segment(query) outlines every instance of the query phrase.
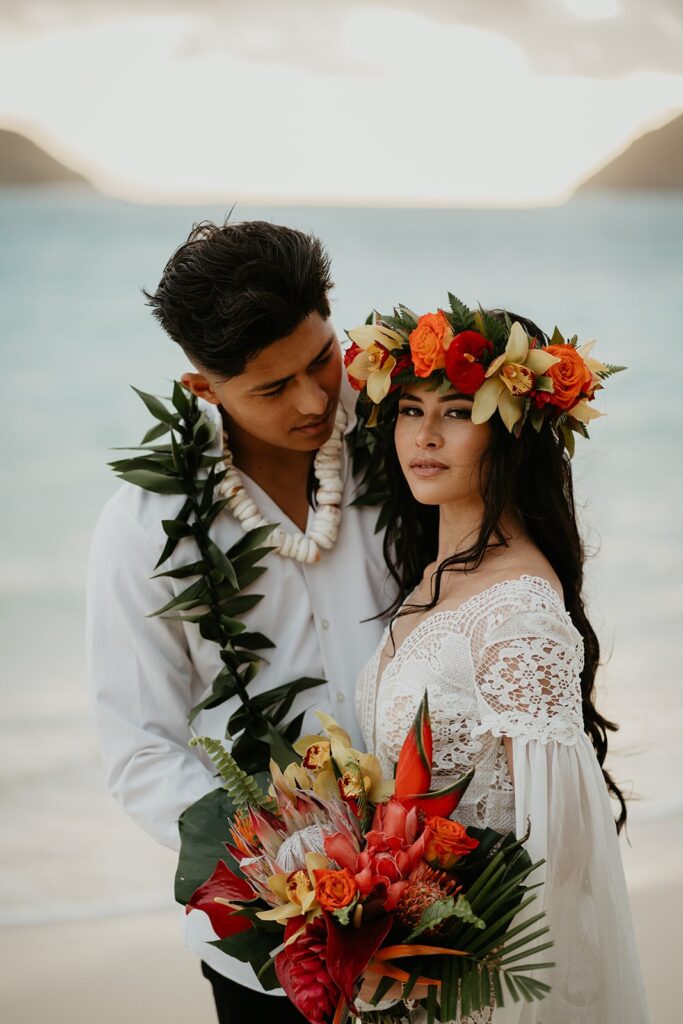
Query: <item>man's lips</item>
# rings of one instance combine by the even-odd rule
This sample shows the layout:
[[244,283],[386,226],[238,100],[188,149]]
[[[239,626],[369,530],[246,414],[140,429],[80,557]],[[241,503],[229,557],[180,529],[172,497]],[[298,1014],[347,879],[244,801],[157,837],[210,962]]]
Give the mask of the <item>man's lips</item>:
[[410,467],[414,475],[421,477],[432,477],[450,468],[440,461],[426,458],[416,458],[411,461]]

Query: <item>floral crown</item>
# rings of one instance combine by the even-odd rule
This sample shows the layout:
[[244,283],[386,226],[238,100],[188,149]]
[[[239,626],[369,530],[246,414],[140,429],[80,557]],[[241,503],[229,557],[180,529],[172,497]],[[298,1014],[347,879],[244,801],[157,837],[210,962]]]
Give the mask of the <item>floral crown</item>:
[[527,422],[538,432],[547,420],[558,434],[562,434],[571,455],[574,448],[573,431],[587,437],[587,423],[603,414],[591,404],[604,379],[626,368],[600,362],[590,356],[594,341],[578,346],[577,335],[566,340],[556,327],[548,345],[529,335],[520,321],[512,321],[507,313],[494,314],[480,307],[474,312],[449,292],[450,309],[419,316],[400,304],[391,316],[374,313],[365,325],[346,332],[352,343],[345,354],[345,364],[351,386],[362,392],[373,407],[366,425],[376,426],[385,409],[392,412],[401,385],[429,380],[431,386],[445,393],[451,389],[473,398],[472,422],[482,424],[497,411],[508,430],[518,437]]

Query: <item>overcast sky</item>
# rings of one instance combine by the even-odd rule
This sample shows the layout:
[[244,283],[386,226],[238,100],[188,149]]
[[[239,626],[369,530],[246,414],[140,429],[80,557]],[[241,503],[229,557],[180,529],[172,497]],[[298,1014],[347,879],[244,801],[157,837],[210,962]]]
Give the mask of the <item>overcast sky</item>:
[[397,0],[228,0],[99,2],[95,0],[0,0],[0,124],[23,130],[110,192],[148,201],[281,199],[300,201],[521,205],[562,200],[582,177],[647,128],[664,122],[683,108],[683,17],[679,0],[426,0],[418,4]]

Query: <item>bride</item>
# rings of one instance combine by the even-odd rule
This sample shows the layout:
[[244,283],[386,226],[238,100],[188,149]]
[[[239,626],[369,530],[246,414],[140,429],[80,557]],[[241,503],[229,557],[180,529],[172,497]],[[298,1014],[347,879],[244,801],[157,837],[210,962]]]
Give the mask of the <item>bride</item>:
[[434,738],[434,788],[445,785],[474,765],[475,776],[456,813],[461,823],[522,834],[532,825],[527,847],[532,860],[546,860],[534,879],[544,882],[530,911],[546,910],[556,967],[538,974],[552,989],[542,1002],[514,1004],[478,1015],[477,1020],[526,1024],[643,1024],[648,1020],[617,837],[627,818],[621,791],[604,768],[608,731],[617,728],[594,707],[594,686],[600,648],[582,601],[584,554],[576,522],[570,461],[574,431],[587,435],[585,424],[597,415],[591,400],[615,367],[605,366],[556,332],[551,341],[532,321],[499,311],[473,313],[451,296],[451,311],[426,314],[418,319],[406,308],[349,333],[353,343],[345,358],[351,383],[365,394],[391,486],[385,553],[400,592],[379,649],[359,677],[355,707],[366,744],[390,774],[425,688],[428,692]]

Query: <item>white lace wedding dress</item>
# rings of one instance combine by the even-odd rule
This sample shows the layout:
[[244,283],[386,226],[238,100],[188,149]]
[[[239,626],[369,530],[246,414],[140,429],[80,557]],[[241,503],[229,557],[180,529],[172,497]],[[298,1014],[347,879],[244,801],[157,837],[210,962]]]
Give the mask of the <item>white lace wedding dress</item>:
[[[388,626],[377,651],[358,678],[356,711],[368,750],[375,751],[386,774],[390,775],[425,688],[428,692],[434,744],[432,789],[441,787],[474,765],[476,774],[455,815],[463,823],[523,834],[529,819],[532,832],[526,848],[533,860],[546,860],[530,881],[545,881],[527,914],[545,909],[555,947],[548,953],[557,966],[537,976],[551,985],[551,993],[541,1002],[514,1004],[509,997],[504,1008],[478,1015],[476,1020],[507,1024],[645,1024],[648,1019],[612,807],[592,745],[583,730],[580,683],[583,655],[582,640],[556,591],[543,578],[525,576],[495,584],[454,610],[434,611],[411,631],[379,674],[379,668],[389,633]],[[502,737],[512,737],[515,787],[510,780]]]

